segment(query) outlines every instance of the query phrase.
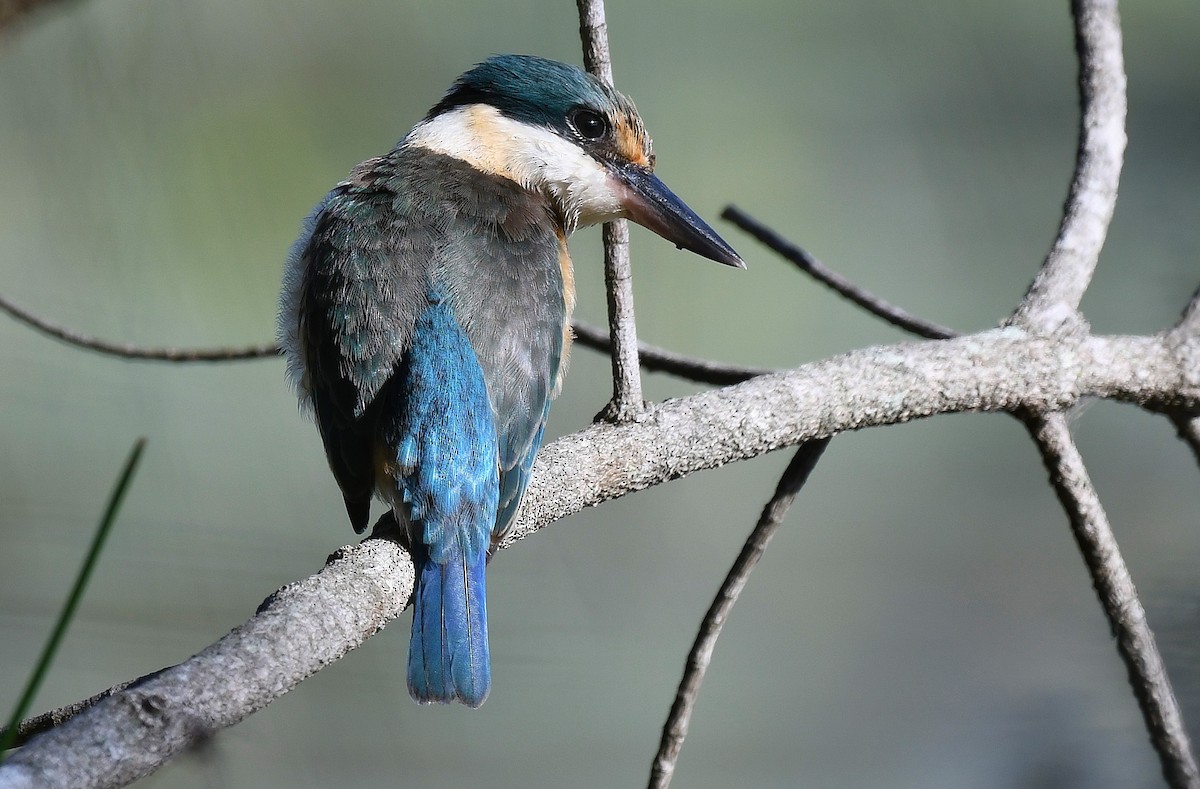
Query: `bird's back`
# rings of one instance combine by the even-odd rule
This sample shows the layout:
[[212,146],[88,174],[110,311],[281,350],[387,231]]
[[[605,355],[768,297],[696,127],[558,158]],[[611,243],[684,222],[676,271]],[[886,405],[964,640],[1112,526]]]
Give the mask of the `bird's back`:
[[452,157],[402,145],[389,154],[363,163],[319,205],[291,256],[281,318],[284,344],[294,379],[313,406],[334,473],[340,483],[356,528],[364,527],[377,476],[378,408],[413,340],[414,327],[436,289],[469,340],[482,371],[496,424],[502,493],[499,526],[505,528],[515,513],[560,369],[572,295],[566,245],[547,198],[502,177],[480,172]]

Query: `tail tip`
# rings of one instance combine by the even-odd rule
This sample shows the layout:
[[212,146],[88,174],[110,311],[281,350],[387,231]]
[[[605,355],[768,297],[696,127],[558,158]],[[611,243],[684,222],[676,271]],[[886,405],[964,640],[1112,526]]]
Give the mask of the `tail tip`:
[[479,708],[486,700],[490,691],[490,682],[477,683],[475,687],[461,688],[452,685],[434,688],[423,682],[424,678],[416,678],[409,676],[408,687],[410,695],[416,703],[422,706],[430,706],[436,704],[444,705],[457,702],[473,709]]

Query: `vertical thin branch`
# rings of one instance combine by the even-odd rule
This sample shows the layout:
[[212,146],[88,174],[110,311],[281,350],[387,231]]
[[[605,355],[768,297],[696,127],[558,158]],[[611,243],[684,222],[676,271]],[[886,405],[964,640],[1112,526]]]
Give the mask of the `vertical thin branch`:
[[[605,271],[610,333],[612,339],[613,399],[602,413],[603,418],[616,422],[633,421],[644,411],[634,314],[628,225],[624,219],[604,224],[603,235],[605,255]],[[580,31],[585,69],[609,85],[614,84],[603,0],[577,0],[580,22]]]
[[1115,637],[1154,747],[1159,756],[1164,776],[1171,787],[1200,787],[1200,776],[1180,709],[1135,587],[1121,554],[1107,517],[1062,414],[1053,414],[1045,417],[1027,416],[1025,424],[1038,446],[1056,492],[1070,520],[1071,528]]
[[652,789],[666,789],[670,784],[678,757],[688,730],[692,713],[717,640],[730,612],[772,537],[779,528],[796,496],[807,480],[831,439],[825,438],[811,441],[800,446],[781,478],[776,490],[727,575],[705,616],[687,659],[684,672],[675,700],[663,729],[659,750],[653,762],[648,786]]
[[1033,283],[1011,321],[1043,332],[1080,320],[1077,311],[1097,263],[1115,207],[1126,139],[1125,128],[1127,104],[1120,21],[1116,0],[1072,0],[1076,31],[1076,48],[1080,66],[1078,85],[1081,107],[1080,131],[1075,170],[1057,237]]

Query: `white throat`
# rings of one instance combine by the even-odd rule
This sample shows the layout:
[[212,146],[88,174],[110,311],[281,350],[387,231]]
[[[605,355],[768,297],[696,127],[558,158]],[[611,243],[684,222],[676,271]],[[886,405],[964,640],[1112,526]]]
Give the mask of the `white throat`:
[[475,104],[454,108],[416,126],[402,142],[403,146],[414,146],[463,160],[480,171],[510,179],[526,188],[544,193],[554,202],[567,226],[565,231],[626,216],[619,198],[619,188],[603,165],[575,144],[546,129],[509,118],[489,105]]

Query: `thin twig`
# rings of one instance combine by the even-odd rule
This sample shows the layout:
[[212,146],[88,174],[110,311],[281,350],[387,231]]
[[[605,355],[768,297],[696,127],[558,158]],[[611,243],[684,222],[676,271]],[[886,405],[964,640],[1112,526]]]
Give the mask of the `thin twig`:
[[[610,334],[613,339],[613,349],[611,353],[613,376],[613,397],[601,416],[611,422],[635,421],[645,410],[638,359],[638,346],[634,314],[628,225],[624,219],[604,224],[603,231],[605,272]],[[614,84],[603,0],[577,0],[584,63],[587,70],[608,85]]]
[[732,223],[815,279],[858,306],[894,325],[915,335],[929,339],[947,339],[959,335],[954,330],[916,316],[860,287],[828,267],[805,250],[791,242],[769,227],[756,220],[735,206],[729,205],[721,214],[722,218]]
[[[649,371],[666,373],[697,382],[720,386],[738,383],[754,377],[776,371],[771,369],[731,365],[683,355],[661,347],[640,342],[638,347],[641,367]],[[608,332],[599,327],[577,321],[573,325],[576,341],[581,345],[603,352],[610,352],[611,344]]]
[[1079,137],[1075,168],[1058,234],[1040,270],[1010,322],[1039,331],[1052,331],[1061,326],[1081,323],[1078,308],[1096,267],[1114,211],[1126,140],[1125,125],[1127,105],[1121,29],[1116,0],[1072,0],[1077,54],[1080,66],[1078,82],[1081,110]]
[[764,553],[770,540],[778,530],[796,496],[807,480],[831,439],[825,438],[808,442],[800,446],[781,478],[772,498],[764,508],[759,519],[726,577],[705,616],[687,659],[683,676],[663,731],[658,753],[653,761],[648,786],[652,789],[666,789],[671,782],[680,751],[688,730],[692,713],[718,638],[732,608],[746,584],[752,571]]
[[[125,359],[179,363],[232,361],[270,358],[280,355],[276,344],[219,348],[159,348],[116,343],[92,336],[85,335],[42,319],[0,295],[0,309],[22,323],[52,338],[82,349]],[[639,359],[646,370],[666,373],[701,383],[724,386],[774,371],[770,369],[731,365],[688,356],[649,344],[639,344]],[[578,344],[607,354],[611,349],[609,334],[601,328],[577,321],[573,325]]]
[[279,348],[274,343],[243,347],[195,349],[164,347],[158,348],[116,343],[80,333],[43,319],[16,305],[3,296],[0,296],[0,311],[5,312],[20,322],[47,336],[71,345],[107,355],[126,359],[180,363],[201,362],[219,362],[271,358],[279,356]]
[[1027,416],[1024,423],[1038,446],[1056,492],[1070,520],[1072,531],[1114,635],[1153,745],[1158,753],[1165,778],[1171,787],[1200,787],[1200,775],[1178,704],[1143,608],[1102,505],[1071,435],[1064,414],[1056,413],[1043,417]]

